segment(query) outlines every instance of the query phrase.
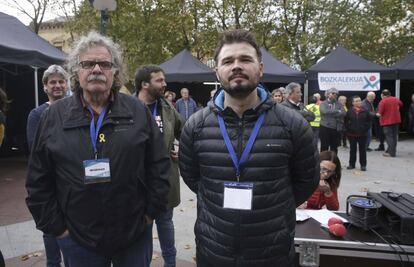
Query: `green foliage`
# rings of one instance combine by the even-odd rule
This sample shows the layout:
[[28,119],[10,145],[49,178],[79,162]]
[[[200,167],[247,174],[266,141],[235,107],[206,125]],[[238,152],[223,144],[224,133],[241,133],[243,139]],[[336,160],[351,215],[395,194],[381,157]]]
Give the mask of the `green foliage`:
[[[337,46],[341,45],[367,59],[382,64],[391,64],[414,50],[414,2],[409,0],[236,0],[117,0],[117,10],[110,13],[110,17],[107,34],[122,46],[129,77],[131,77],[138,66],[149,63],[160,64],[185,48],[189,49],[196,57],[204,61],[212,57],[219,32],[233,28],[245,28],[254,32],[260,45],[266,48],[285,63],[305,70],[315,63],[320,57],[324,56]],[[89,1],[84,0],[67,26],[78,35],[84,34],[92,29],[99,30],[100,20],[100,13],[90,6]]]

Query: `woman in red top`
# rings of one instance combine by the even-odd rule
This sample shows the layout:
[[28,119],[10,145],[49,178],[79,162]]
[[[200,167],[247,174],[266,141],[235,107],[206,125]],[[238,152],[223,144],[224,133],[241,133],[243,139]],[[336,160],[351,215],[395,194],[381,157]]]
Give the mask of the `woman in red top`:
[[320,181],[319,186],[308,200],[304,204],[305,208],[310,209],[322,209],[325,205],[328,210],[339,210],[339,204],[337,190],[338,189],[341,177],[341,165],[340,161],[335,152],[331,151],[324,151],[320,153]]

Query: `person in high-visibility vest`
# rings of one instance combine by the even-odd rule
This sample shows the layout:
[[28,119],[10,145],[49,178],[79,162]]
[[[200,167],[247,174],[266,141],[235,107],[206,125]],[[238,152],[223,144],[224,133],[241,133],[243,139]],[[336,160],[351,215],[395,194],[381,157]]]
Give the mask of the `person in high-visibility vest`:
[[312,129],[314,137],[314,143],[316,147],[318,144],[319,137],[320,119],[321,121],[320,112],[320,108],[318,104],[317,103],[318,100],[316,96],[312,96],[310,99],[309,103],[306,107],[307,110],[312,112],[315,116],[315,119],[309,123]]

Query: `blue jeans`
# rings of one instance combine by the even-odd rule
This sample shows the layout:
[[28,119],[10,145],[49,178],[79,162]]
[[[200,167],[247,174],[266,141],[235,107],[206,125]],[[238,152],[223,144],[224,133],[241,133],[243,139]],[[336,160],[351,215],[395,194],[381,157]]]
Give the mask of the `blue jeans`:
[[[61,265],[61,254],[59,246],[56,240],[56,237],[52,235],[44,234],[43,237],[44,244],[45,248],[46,256],[47,263],[46,264],[47,267],[60,267]],[[68,266],[66,260],[64,260],[65,266]]]
[[57,240],[64,256],[67,260],[68,264],[66,267],[110,267],[112,262],[113,267],[149,267],[152,259],[152,224],[147,226],[147,228],[138,240],[128,248],[111,257],[102,255],[85,248],[80,245],[69,236]]
[[172,219],[173,217],[173,209],[170,209],[160,215],[155,221],[157,228],[162,254],[164,261],[166,266],[175,266],[176,262],[176,254],[177,252],[175,246],[174,227]]

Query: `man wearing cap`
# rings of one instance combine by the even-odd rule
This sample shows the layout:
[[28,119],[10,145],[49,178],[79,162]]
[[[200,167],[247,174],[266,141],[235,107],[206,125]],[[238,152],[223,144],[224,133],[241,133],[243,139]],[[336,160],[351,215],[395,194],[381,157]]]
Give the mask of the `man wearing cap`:
[[333,151],[337,153],[337,148],[340,142],[341,131],[343,130],[344,119],[346,112],[343,105],[337,101],[339,91],[335,88],[330,88],[325,92],[326,100],[321,103],[320,108],[321,121],[320,122],[320,136],[321,146],[320,151],[328,150]]

